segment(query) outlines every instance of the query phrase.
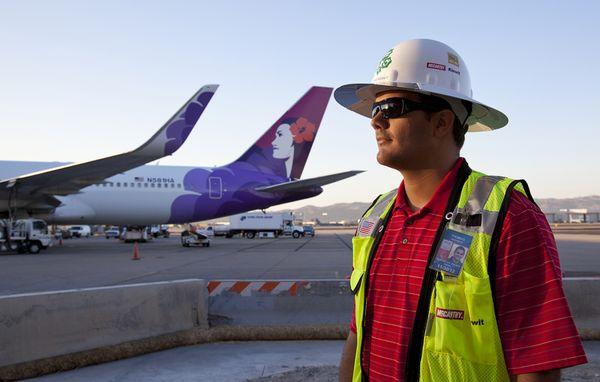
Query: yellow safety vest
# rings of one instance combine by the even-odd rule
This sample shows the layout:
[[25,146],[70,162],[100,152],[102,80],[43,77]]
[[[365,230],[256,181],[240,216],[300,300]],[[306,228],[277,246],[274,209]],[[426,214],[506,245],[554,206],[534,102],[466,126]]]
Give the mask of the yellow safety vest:
[[[406,381],[509,381],[496,320],[493,295],[495,272],[495,251],[508,205],[510,191],[514,188],[533,200],[524,181],[495,176],[489,176],[470,170],[465,162],[459,171],[458,178],[446,209],[446,214],[439,226],[430,255],[422,286],[410,341],[406,366]],[[355,296],[355,316],[357,331],[357,345],[354,365],[353,382],[365,381],[361,363],[369,269],[372,259],[393,211],[397,189],[386,194],[380,195],[362,217],[356,235],[353,239],[353,270],[350,281],[351,289]],[[445,229],[450,229],[471,236],[472,240],[462,271],[458,277],[450,277],[429,267]]]

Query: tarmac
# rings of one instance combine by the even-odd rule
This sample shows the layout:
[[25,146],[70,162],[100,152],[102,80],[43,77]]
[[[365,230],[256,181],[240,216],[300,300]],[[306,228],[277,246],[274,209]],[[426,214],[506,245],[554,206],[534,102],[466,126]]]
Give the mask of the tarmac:
[[[161,238],[139,245],[141,260],[132,262],[133,245],[120,242],[115,239],[107,240],[102,237],[64,240],[63,245],[51,247],[37,255],[0,254],[0,295],[38,292],[187,279],[224,280],[296,280],[345,279],[351,272],[351,241],[353,230],[317,231],[317,236],[297,239],[287,237],[275,239],[214,238],[209,248],[185,248],[181,246],[179,237]],[[566,277],[600,277],[600,235],[578,234],[557,234],[556,238],[563,272]]]
[[[337,368],[344,341],[270,341],[268,342],[225,342],[176,348],[118,361],[32,379],[29,381],[52,382],[81,382],[85,381],[98,382],[132,382],[142,381],[151,382],[174,381],[183,382],[192,381],[231,382],[244,381],[263,382],[338,381],[338,372]],[[563,381],[600,381],[600,341],[584,342],[589,364],[563,370]]]

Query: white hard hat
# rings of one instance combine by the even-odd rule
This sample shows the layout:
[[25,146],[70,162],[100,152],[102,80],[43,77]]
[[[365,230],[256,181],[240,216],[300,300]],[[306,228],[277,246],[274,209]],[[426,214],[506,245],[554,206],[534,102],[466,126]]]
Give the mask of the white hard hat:
[[[379,64],[371,83],[347,84],[336,89],[334,94],[336,101],[343,106],[364,116],[371,118],[371,109],[377,94],[383,91],[392,90],[405,90],[440,97],[447,101],[462,123],[468,115],[466,123],[469,127],[468,131],[488,131],[504,127],[508,122],[507,116],[501,112],[472,99],[472,93],[470,77],[466,65],[458,53],[445,44],[434,40],[422,39],[415,39],[402,42],[387,52]],[[466,101],[472,105],[472,109],[469,115],[462,101]]]

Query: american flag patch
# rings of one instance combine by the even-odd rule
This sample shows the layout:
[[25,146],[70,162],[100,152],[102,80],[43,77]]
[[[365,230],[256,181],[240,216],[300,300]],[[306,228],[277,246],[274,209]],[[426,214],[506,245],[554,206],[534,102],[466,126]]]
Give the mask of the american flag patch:
[[362,221],[361,222],[359,226],[358,231],[359,236],[370,236],[372,233],[375,227],[375,222],[371,220],[367,219],[366,219]]
[[136,177],[133,179],[137,182],[142,182],[144,181],[144,177]]

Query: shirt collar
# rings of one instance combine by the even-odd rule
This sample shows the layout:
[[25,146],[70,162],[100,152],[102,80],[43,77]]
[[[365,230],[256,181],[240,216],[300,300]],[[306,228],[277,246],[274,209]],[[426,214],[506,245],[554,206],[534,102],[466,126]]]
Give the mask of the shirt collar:
[[403,211],[408,215],[416,214],[422,211],[430,211],[440,214],[444,214],[451,193],[457,179],[459,170],[465,159],[460,157],[444,177],[431,198],[419,211],[412,211],[408,205],[404,182],[403,180],[398,189],[395,205],[395,209]]

